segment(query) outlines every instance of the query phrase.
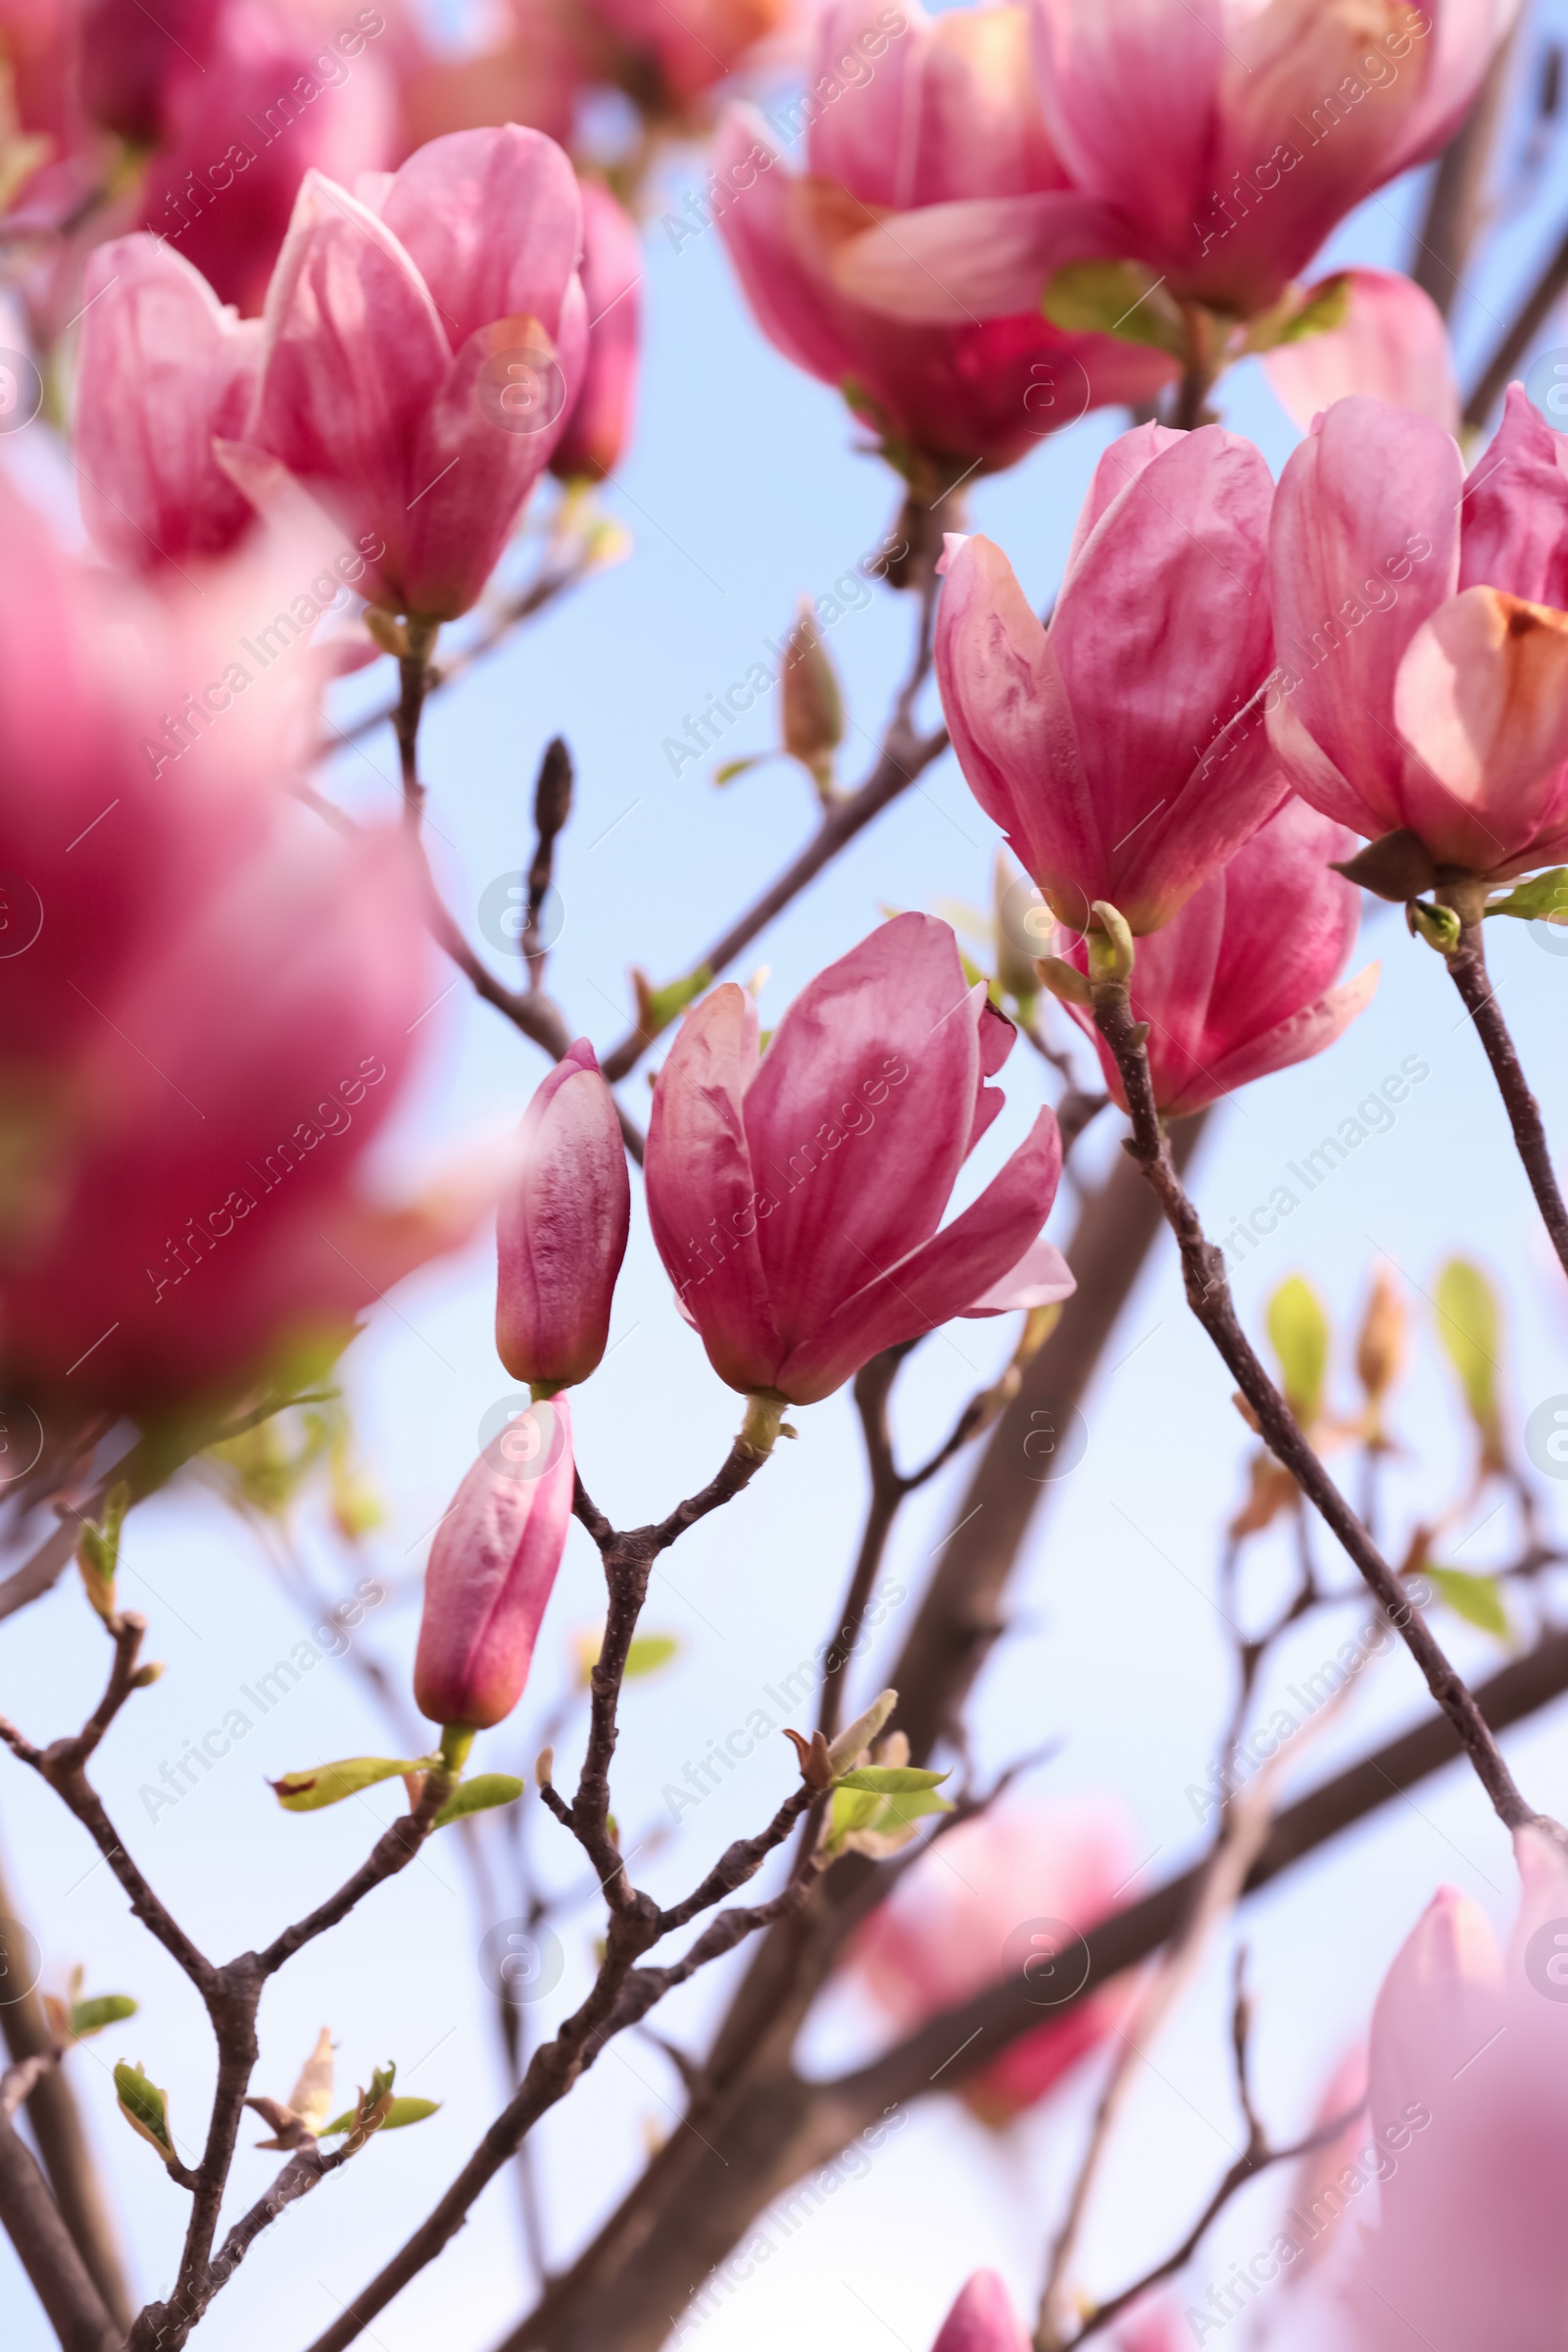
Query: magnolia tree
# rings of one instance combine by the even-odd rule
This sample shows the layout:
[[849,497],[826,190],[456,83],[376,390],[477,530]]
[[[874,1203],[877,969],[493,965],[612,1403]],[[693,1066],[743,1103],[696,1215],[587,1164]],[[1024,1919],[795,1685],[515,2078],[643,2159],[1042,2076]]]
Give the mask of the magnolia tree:
[[[1487,960],[1509,917],[1544,944],[1568,902],[1568,440],[1551,354],[1512,383],[1568,281],[1560,247],[1510,326],[1483,228],[1531,216],[1549,162],[1560,62],[1503,0],[1035,0],[925,15],[916,0],[840,0],[807,23],[771,0],[514,0],[441,35],[391,0],[0,0],[0,1616],[46,1622],[86,1700],[62,1720],[54,1680],[0,1663],[1,1820],[40,1786],[73,1875],[99,1865],[210,2029],[204,2114],[165,2089],[176,2028],[158,1992],[106,1976],[22,1852],[0,1894],[0,2219],[32,2300],[7,2340],[175,2352],[197,2331],[383,2343],[400,2296],[436,2266],[441,2345],[487,2341],[464,2226],[486,2199],[518,2206],[532,2292],[507,2352],[644,2352],[690,2339],[767,2255],[763,2219],[955,2100],[1030,2188],[1035,2275],[951,2247],[953,2307],[925,2314],[933,2352],[1163,2352],[1245,2322],[1237,2342],[1548,2352],[1568,2327],[1568,1837],[1502,1733],[1568,1690],[1559,1554],[1534,1474],[1560,1475],[1568,1399],[1517,1430],[1499,1372],[1499,1302],[1479,1266],[1455,1257],[1434,1286],[1474,1446],[1458,1473],[1419,1457],[1418,1507],[1392,1498],[1413,1288],[1389,1258],[1374,1270],[1353,1341],[1354,1410],[1335,1401],[1317,1289],[1295,1274],[1245,1314],[1231,1278],[1328,1173],[1435,1076],[1411,1052],[1262,1206],[1205,1228],[1186,1172],[1213,1107],[1339,1045],[1374,997],[1354,943],[1368,898],[1484,1082],[1473,1146],[1492,1191],[1453,1205],[1484,1249],[1524,1182],[1540,1216],[1539,1285],[1568,1274],[1568,1217],[1530,1074]],[[630,552],[616,476],[633,426],[643,260],[715,229],[755,328],[792,366],[839,393],[893,497],[891,528],[841,586],[904,611],[912,643],[902,684],[858,782],[841,777],[850,723],[827,633],[841,606],[804,598],[769,665],[662,739],[662,761],[703,789],[740,713],[776,700],[779,754],[816,796],[805,845],[748,906],[676,907],[694,958],[628,1008],[557,1001],[558,878],[579,858],[570,732],[606,673],[533,675],[527,723],[555,729],[533,790],[531,862],[473,924],[445,883],[446,778],[429,747],[431,699]],[[1208,1376],[1191,1423],[1249,1449],[1211,1584],[1230,1645],[1227,1719],[1188,1789],[1197,1841],[1163,1876],[1107,1788],[1030,1786],[1057,1728],[1051,1676],[1031,1697],[1032,1740],[983,1763],[986,1670],[1012,1578],[1150,1253],[1175,1263]],[[147,1828],[252,1727],[244,1710],[136,1787],[122,1741],[163,1668],[150,1533],[220,1490],[245,1577],[254,1530],[333,1652],[423,1556],[417,1639],[355,1656],[390,1753],[305,1755],[266,1793],[222,1788],[213,1895],[248,1863],[259,1806],[374,1818],[334,1889],[308,1854],[261,1886],[260,1947],[230,1954],[163,1886]],[[1252,2051],[1290,1992],[1245,1965],[1245,1902],[1447,1765],[1512,1839],[1509,1942],[1471,1898],[1439,1886],[1386,1973],[1345,1919],[1364,2034],[1298,2115],[1270,2113]],[[621,1737],[627,1684],[669,1666],[676,1644],[643,1621],[666,1554],[720,1513],[737,1572],[799,1455],[853,1410],[864,1440],[859,1531],[839,1530],[848,1585],[812,1539],[795,1555],[823,1639],[666,1788]],[[428,2124],[441,2102],[356,2045],[361,2080],[334,2089],[334,2032],[280,2047],[265,1996],[297,1959],[393,1899],[388,1883],[449,1850],[489,1960],[436,2007],[494,2003],[505,2081],[469,2152],[413,2139],[391,2234],[379,2134]],[[384,1552],[350,1417],[358,1328],[399,1314],[394,1286],[445,1254],[482,1257],[512,1384],[442,1512]],[[873,825],[885,842],[950,753],[976,830],[1003,840],[992,914],[874,906],[787,1001],[746,959]],[[1230,2163],[1174,2166],[1183,2220],[1151,2260],[1115,2172],[1150,2051],[1206,1970],[1232,1965]],[[733,1440],[703,1485],[656,1489],[617,1526],[596,1497],[617,1487],[593,1388],[629,1246],[652,1249],[672,1315],[642,1379],[662,1417],[731,1391]],[[423,1023],[455,991],[511,1026],[512,1129],[416,1178],[412,1131],[432,1110]],[[541,2211],[534,2137],[623,2036],[671,2069],[670,2128],[646,2157],[576,2164]],[[1084,426],[1100,452],[1045,615],[965,502],[1047,441]],[[381,2251],[324,2328],[238,2275],[301,2199]],[[1403,173],[1424,211],[1411,275],[1315,260],[1342,220]],[[1334,1769],[1297,1776],[1307,1734],[1348,1716],[1375,1659],[1425,1712],[1370,1745],[1362,1719]],[[1232,369],[1251,356],[1301,429],[1279,477],[1227,421]],[[894,1391],[916,1348],[959,1318],[979,1329],[921,1365],[943,1431],[918,1458]],[[597,1555],[603,1622],[573,1636],[552,1596],[569,1541]],[[742,1835],[684,1821],[744,1755],[756,1807]],[[895,1548],[908,1500],[929,1484],[952,1501],[950,1532],[922,1561]],[[338,1589],[313,1585],[287,1531],[302,1508],[335,1527]],[[132,2261],[113,2218],[131,2166],[163,2168]],[[1461,395],[1445,325],[1457,304],[1490,354]],[[356,792],[336,753],[395,744],[397,775]],[[587,1917],[578,1992],[534,2006]],[[908,2340],[863,2301],[831,2340]],[[1139,1628],[1105,1620],[1105,1707]],[[1218,2259],[1241,2199],[1257,2250]],[[681,1838],[622,1835],[662,1801]]]

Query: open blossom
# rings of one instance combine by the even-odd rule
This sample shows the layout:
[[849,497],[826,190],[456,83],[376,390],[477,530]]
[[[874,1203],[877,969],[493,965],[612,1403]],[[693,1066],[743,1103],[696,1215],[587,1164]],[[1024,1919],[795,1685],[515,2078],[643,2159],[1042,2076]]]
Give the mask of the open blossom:
[[1258,451],[1216,425],[1182,434],[1150,424],[1119,437],[1102,458],[1080,518],[1050,628],[1040,622],[1002,552],[986,538],[950,539],[936,639],[937,675],[955,749],[974,798],[1001,827],[1061,922],[1079,933],[1090,926],[1095,900],[1116,905],[1136,934],[1156,930],[1276,808],[1286,792],[1253,701],[1272,662],[1264,546],[1273,486]]
[[435,1534],[428,1564],[414,1679],[415,1701],[430,1721],[476,1730],[491,1727],[511,1713],[524,1689],[541,1621],[559,1571],[571,1515],[574,1477],[569,1407],[564,1397],[531,1406],[478,1456]]
[[1348,2279],[1321,2291],[1320,2336],[1355,2352],[1400,2352],[1414,2341],[1436,2352],[1469,2352],[1497,2334],[1501,2309],[1509,2352],[1556,2352],[1568,2304],[1568,2249],[1560,2225],[1561,2187],[1568,2162],[1568,1867],[1547,1834],[1525,1828],[1514,1840],[1524,1886],[1507,1953],[1500,1951],[1483,1911],[1453,1888],[1442,1888],[1393,1964],[1377,2000],[1371,2034],[1369,2105],[1355,2173],[1340,2173],[1322,2202],[1347,2207],[1377,2180],[1377,2223],[1364,2216]]
[[907,318],[954,318],[961,303],[982,319],[1037,306],[1055,270],[1072,260],[1113,257],[1142,262],[1177,301],[1197,301],[1243,319],[1270,310],[1340,220],[1379,186],[1440,150],[1463,115],[1513,14],[1516,0],[1208,0],[1197,16],[1185,0],[1038,0],[1035,12],[1037,96],[1058,165],[1058,177],[1028,190],[953,190],[965,199],[924,216],[904,200],[857,255],[859,291]]
[[962,2287],[935,2339],[931,2352],[1028,2352],[1028,2343],[1004,2283],[996,2272],[984,2270],[974,2273]]
[[[1294,797],[1188,901],[1172,921],[1138,947],[1130,984],[1133,1018],[1150,1023],[1147,1052],[1156,1104],[1168,1116],[1185,1116],[1252,1080],[1313,1056],[1334,1042],[1368,1002],[1377,982],[1377,965],[1335,987],[1358,933],[1360,891],[1328,863],[1352,855],[1355,838]],[[1119,1069],[1087,1009],[1068,1006],[1097,1047],[1108,1090],[1126,1107]],[[1069,950],[1072,960],[1086,970],[1087,954],[1080,942]]]
[[1568,856],[1568,438],[1551,432],[1520,388],[1512,387],[1500,428],[1466,482],[1458,448],[1437,422],[1368,397],[1337,402],[1284,467],[1271,523],[1271,572],[1280,675],[1269,697],[1269,734],[1297,791],[1331,817],[1375,840],[1394,833],[1387,895],[1403,899],[1459,874],[1503,879]]
[[641,252],[636,226],[622,206],[602,182],[586,178],[581,184],[584,242],[581,275],[588,319],[588,356],[564,433],[551,460],[552,470],[564,479],[583,477],[598,480],[613,471],[629,440],[634,416],[641,328]]
[[[950,1833],[939,1855],[925,1855],[871,1917],[854,1944],[854,1964],[871,1993],[901,2032],[908,2032],[1017,1969],[1049,1990],[1054,1968],[1065,1979],[1072,1958],[1053,1951],[1018,1955],[1008,1943],[1022,1920],[1062,1921],[1081,1933],[1108,1914],[1134,1875],[1136,1860],[1128,1825],[1103,1801],[1080,1799],[1052,1805],[999,1807]],[[984,2123],[1004,2125],[1043,2098],[1077,2061],[1101,2042],[1126,2005],[1120,1984],[1075,2004],[1054,2021],[1050,2002],[1041,1999],[1041,2024],[961,2083],[958,2094]]]
[[[1163,354],[1103,336],[1068,336],[1046,322],[1032,295],[1001,317],[960,305],[939,324],[907,323],[869,306],[845,287],[856,245],[889,210],[945,217],[958,198],[1002,196],[1066,184],[1028,83],[1026,9],[1018,6],[956,10],[931,19],[915,0],[838,0],[822,20],[808,91],[808,170],[794,176],[760,117],[734,109],[721,125],[715,152],[715,204],[732,259],[763,331],[794,364],[841,390],[901,465],[935,456],[991,468],[1010,465],[1092,405],[1150,398],[1173,373]],[[975,256],[947,280],[972,290]]]
[[514,1379],[555,1389],[583,1381],[595,1370],[605,1351],[614,1286],[629,1231],[630,1190],[615,1103],[588,1041],[579,1039],[538,1088],[521,1122],[521,1166],[507,1187],[498,1215],[497,1348]]
[[755,1002],[735,984],[720,986],[687,1016],[658,1082],[645,1160],[649,1212],[657,1248],[717,1373],[736,1390],[808,1403],[828,1396],[881,1349],[920,1335],[956,1315],[996,1313],[1066,1298],[1074,1285],[1059,1251],[1037,1239],[1054,1200],[1060,1167],[1060,1133],[1048,1110],[976,1201],[937,1232],[962,1163],[1003,1106],[1002,1092],[987,1085],[1014,1044],[1012,1027],[989,1007],[983,983],[968,988],[949,926],[909,912],[896,917],[814,979],[785,1013],[763,1055]]
[[220,304],[201,274],[168,244],[142,232],[96,249],[87,265],[74,436],[84,521],[101,553],[133,570],[152,572],[225,553],[255,519],[252,505],[216,461],[213,440],[238,438],[249,408],[261,356],[262,327]]
[[585,361],[585,306],[576,269],[581,220],[576,181],[564,154],[542,133],[509,125],[451,134],[420,149],[389,179],[357,198],[314,172],[307,175],[267,298],[263,362],[244,450],[229,448],[228,464],[248,486],[278,460],[356,538],[372,533],[385,549],[365,585],[371,602],[432,621],[458,616],[476,601],[559,438]]
[[[0,957],[0,1124],[9,1140],[0,1231],[0,1374],[8,1391],[128,1409],[245,1385],[297,1345],[345,1340],[357,1314],[404,1271],[463,1236],[442,1206],[380,1206],[362,1186],[363,1154],[395,1104],[416,1042],[409,1030],[434,995],[415,862],[392,830],[334,838],[286,792],[299,715],[281,659],[265,674],[233,659],[241,629],[278,584],[249,564],[183,608],[70,565],[13,493],[0,493],[0,721],[9,765],[0,818],[6,954]],[[299,551],[278,561],[283,578],[301,566]]]

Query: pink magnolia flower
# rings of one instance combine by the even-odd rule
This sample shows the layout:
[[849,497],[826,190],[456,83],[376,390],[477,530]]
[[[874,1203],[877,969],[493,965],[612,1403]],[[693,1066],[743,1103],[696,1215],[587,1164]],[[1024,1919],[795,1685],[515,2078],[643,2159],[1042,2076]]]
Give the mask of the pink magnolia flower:
[[1119,437],[1102,456],[1081,516],[1049,630],[1037,617],[1001,551],[985,538],[950,539],[936,639],[937,675],[956,752],[969,786],[1064,924],[1083,932],[1098,899],[1117,906],[1136,934],[1156,930],[1279,805],[1285,791],[1253,703],[1271,662],[1265,537],[1273,484],[1251,444],[1215,426],[1181,434],[1149,424]]
[[555,447],[585,364],[585,307],[576,269],[581,218],[575,178],[564,153],[541,133],[510,125],[435,139],[362,201],[314,172],[307,175],[268,295],[262,370],[244,451],[230,452],[229,464],[246,480],[260,451],[282,463],[355,537],[372,534],[384,547],[365,589],[372,602],[430,621],[456,617],[475,602]]
[[780,25],[789,0],[687,0],[677,14],[659,0],[586,0],[578,34],[590,56],[597,52],[604,77],[619,80],[655,112],[681,110],[700,97]]
[[[1354,837],[1294,797],[1223,866],[1212,874],[1167,925],[1138,947],[1131,982],[1134,1018],[1151,1023],[1147,1049],[1156,1103],[1167,1116],[1184,1116],[1259,1077],[1313,1056],[1333,1044],[1371,998],[1379,971],[1374,964],[1341,987],[1334,987],[1357,936],[1361,892],[1329,865],[1353,854]],[[1126,1107],[1119,1072],[1088,1010],[1068,1006],[1097,1047],[1107,1089]],[[1080,969],[1087,969],[1087,950],[1078,942],[1068,952]]]
[[1568,438],[1551,432],[1519,387],[1511,389],[1500,429],[1466,483],[1457,447],[1433,420],[1365,397],[1336,403],[1285,466],[1275,504],[1269,553],[1279,669],[1269,695],[1268,734],[1297,790],[1326,814],[1373,839],[1396,832],[1409,838],[1388,895],[1408,898],[1438,879],[1472,874],[1500,880],[1568,855]]
[[1245,319],[1272,309],[1339,220],[1373,190],[1442,148],[1475,94],[1517,0],[1434,0],[1424,9],[1385,0],[1358,9],[1300,0],[1205,0],[1197,16],[1187,0],[1036,0],[1036,89],[1059,174],[1029,189],[976,189],[927,215],[902,202],[858,255],[861,291],[908,318],[951,319],[961,303],[982,319],[1034,308],[1057,268],[1073,260],[1117,257],[1144,263],[1173,296]]
[[538,1088],[521,1122],[521,1165],[505,1193],[498,1218],[497,1349],[515,1379],[555,1389],[586,1380],[604,1356],[614,1286],[629,1231],[630,1190],[615,1104],[588,1040],[578,1040]]
[[1360,269],[1348,271],[1348,313],[1340,326],[1278,345],[1263,355],[1262,366],[1277,396],[1302,433],[1309,430],[1316,416],[1339,399],[1360,393],[1411,409],[1434,419],[1457,440],[1460,422],[1460,398],[1446,322],[1431,297],[1411,279],[1393,272]]
[[85,0],[79,10],[82,94],[88,112],[94,119],[134,145],[150,149],[161,142],[166,132],[169,83],[179,72],[182,59],[205,64],[213,46],[213,33],[221,0],[172,0],[156,19],[136,0]]
[[386,32],[386,17],[373,5],[339,9],[320,0],[221,0],[207,48],[177,62],[165,86],[163,144],[148,168],[139,224],[171,240],[224,299],[249,314],[260,312],[302,181],[311,170],[346,185],[391,162],[396,134],[396,97],[390,63],[374,46]]
[[[1043,319],[1033,294],[1000,315],[962,302],[937,324],[906,323],[847,291],[858,244],[889,211],[916,220],[946,217],[960,198],[998,199],[1066,184],[1028,84],[1026,11],[1020,6],[962,9],[930,19],[916,1],[838,0],[823,18],[804,110],[809,122],[807,173],[792,176],[768,128],[747,110],[732,110],[718,132],[712,197],[736,270],[763,331],[793,363],[839,389],[906,469],[926,455],[993,468],[1009,465],[1094,405],[1150,398],[1174,371],[1161,353],[1102,336],[1065,335]],[[965,255],[946,269],[946,282],[970,290],[984,255]],[[1077,199],[1062,197],[1073,221]]]
[[[858,1934],[851,1963],[901,2034],[1000,1981],[1020,1966],[1012,1940],[1032,1921],[1064,1923],[1082,1933],[1109,1913],[1133,1877],[1136,1859],[1128,1825],[1118,1811],[1103,1801],[1076,1799],[1068,1803],[1000,1808],[961,1826],[943,1839],[942,1856],[923,1856]],[[962,2083],[958,2094],[982,2122],[1004,2125],[1042,2099],[1080,2058],[1099,2045],[1125,2008],[1132,1986],[1118,1984],[1075,2004],[1057,2020],[1043,2002],[1040,2025]]]
[[89,259],[77,374],[74,438],[83,518],[101,553],[135,571],[152,572],[227,552],[255,519],[252,506],[213,456],[213,439],[234,439],[242,429],[260,362],[262,328],[221,305],[197,270],[164,241],[139,233],[99,247]]
[[641,324],[641,250],[636,228],[628,214],[603,183],[589,178],[581,183],[584,240],[581,275],[588,316],[588,355],[580,386],[551,462],[552,470],[563,478],[602,479],[615,469],[631,434],[635,405]]
[[414,1676],[415,1702],[432,1722],[476,1730],[491,1727],[512,1712],[525,1686],[537,1635],[562,1560],[572,1508],[574,1473],[569,1406],[564,1397],[529,1407],[470,1467],[437,1531],[430,1553]]
[[734,1388],[808,1404],[830,1395],[880,1349],[922,1334],[956,1314],[993,1314],[1067,1297],[1074,1283],[1057,1250],[1037,1240],[1060,1176],[1060,1135],[1049,1110],[977,1200],[941,1232],[936,1229],[963,1162],[1004,1102],[988,1084],[1015,1041],[1010,1025],[989,1007],[983,984],[967,987],[950,927],[912,912],[896,917],[812,981],[787,1011],[762,1055],[755,1003],[739,986],[724,984],[688,1014],[658,1082],[645,1160],[650,1224],[665,1268],[720,1377]]
[[391,831],[338,841],[285,792],[299,716],[282,654],[267,670],[236,647],[275,583],[248,564],[183,607],[70,566],[13,493],[0,492],[0,731],[7,745],[7,789],[0,809],[0,1124],[10,1140],[0,1234],[0,1380],[10,1392],[130,1410],[248,1385],[300,1344],[342,1343],[360,1310],[414,1263],[460,1239],[482,1203],[380,1206],[360,1181],[364,1152],[397,1100],[415,1046],[409,1028],[432,998],[418,873]]
[[1028,2340],[1021,2328],[1003,2280],[994,2271],[984,2270],[972,2274],[954,2303],[933,2344],[932,2352],[1029,2352]]
[[1378,2225],[1367,2231],[1349,2288],[1356,2352],[1390,2352],[1422,2340],[1435,2352],[1469,2352],[1497,2332],[1500,2310],[1510,2352],[1547,2352],[1560,2344],[1568,2296],[1568,2250],[1560,2226],[1561,2186],[1568,2165],[1568,1873],[1561,1850],[1543,1833],[1527,1828],[1514,1839],[1523,1883],[1519,1913],[1506,1955],[1500,1952],[1483,1912],[1453,1888],[1443,1888],[1391,1967],[1373,2014],[1368,2132],[1381,2182]]

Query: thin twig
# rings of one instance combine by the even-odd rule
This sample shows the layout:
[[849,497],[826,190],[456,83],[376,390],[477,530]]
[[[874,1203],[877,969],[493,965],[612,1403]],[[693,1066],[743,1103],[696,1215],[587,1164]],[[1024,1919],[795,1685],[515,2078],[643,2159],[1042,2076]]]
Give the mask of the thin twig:
[[1133,1022],[1125,979],[1095,983],[1095,1020],[1118,1063],[1134,1129],[1126,1147],[1152,1186],[1179,1247],[1188,1300],[1250,1405],[1268,1447],[1295,1479],[1351,1559],[1422,1671],[1432,1694],[1452,1723],[1500,1820],[1510,1830],[1537,1823],[1562,1838],[1559,1826],[1543,1820],[1525,1800],[1476,1701],[1315,1452],[1244,1334],[1229,1292],[1222,1251],[1208,1242],[1172,1160],[1156,1108],[1142,1030]]
[[1568,1214],[1551,1161],[1540,1106],[1528,1083],[1487,968],[1482,921],[1465,911],[1461,913],[1460,943],[1446,960],[1456,988],[1469,1012],[1500,1092],[1522,1164],[1560,1264],[1568,1274]]

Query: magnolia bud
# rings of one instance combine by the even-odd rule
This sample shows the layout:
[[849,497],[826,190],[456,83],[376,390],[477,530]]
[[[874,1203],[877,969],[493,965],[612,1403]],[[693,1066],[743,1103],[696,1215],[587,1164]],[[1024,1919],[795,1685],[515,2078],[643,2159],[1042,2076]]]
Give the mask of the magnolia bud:
[[1134,944],[1131,929],[1119,909],[1108,902],[1097,899],[1092,908],[1098,927],[1088,934],[1091,978],[1098,981],[1110,980],[1124,981],[1130,977],[1134,962]]
[[605,1354],[613,1291],[629,1235],[630,1190],[615,1103],[586,1040],[579,1040],[536,1091],[520,1126],[523,1165],[502,1201],[498,1217],[497,1348],[514,1377],[550,1393],[588,1378]]
[[1458,947],[1462,933],[1461,917],[1451,908],[1412,899],[1405,906],[1406,925],[1413,936],[1418,936],[1437,952],[1449,956]]
[[787,658],[781,684],[781,724],[785,751],[808,767],[824,799],[831,793],[833,782],[833,756],[844,734],[843,702],[836,674],[820,634],[809,598],[803,596],[799,601],[797,619],[787,641]]
[[524,1689],[539,1627],[562,1560],[572,1503],[574,1478],[568,1405],[564,1398],[535,1405],[528,1416],[538,1443],[516,1465],[499,1449],[505,1439],[475,1461],[437,1531],[426,1571],[424,1603],[414,1673],[414,1698],[423,1714],[440,1725],[484,1729],[508,1716]]
[[1375,1403],[1394,1386],[1403,1367],[1406,1344],[1407,1314],[1402,1293],[1386,1269],[1379,1268],[1358,1338],[1355,1360],[1357,1375],[1369,1399]]

